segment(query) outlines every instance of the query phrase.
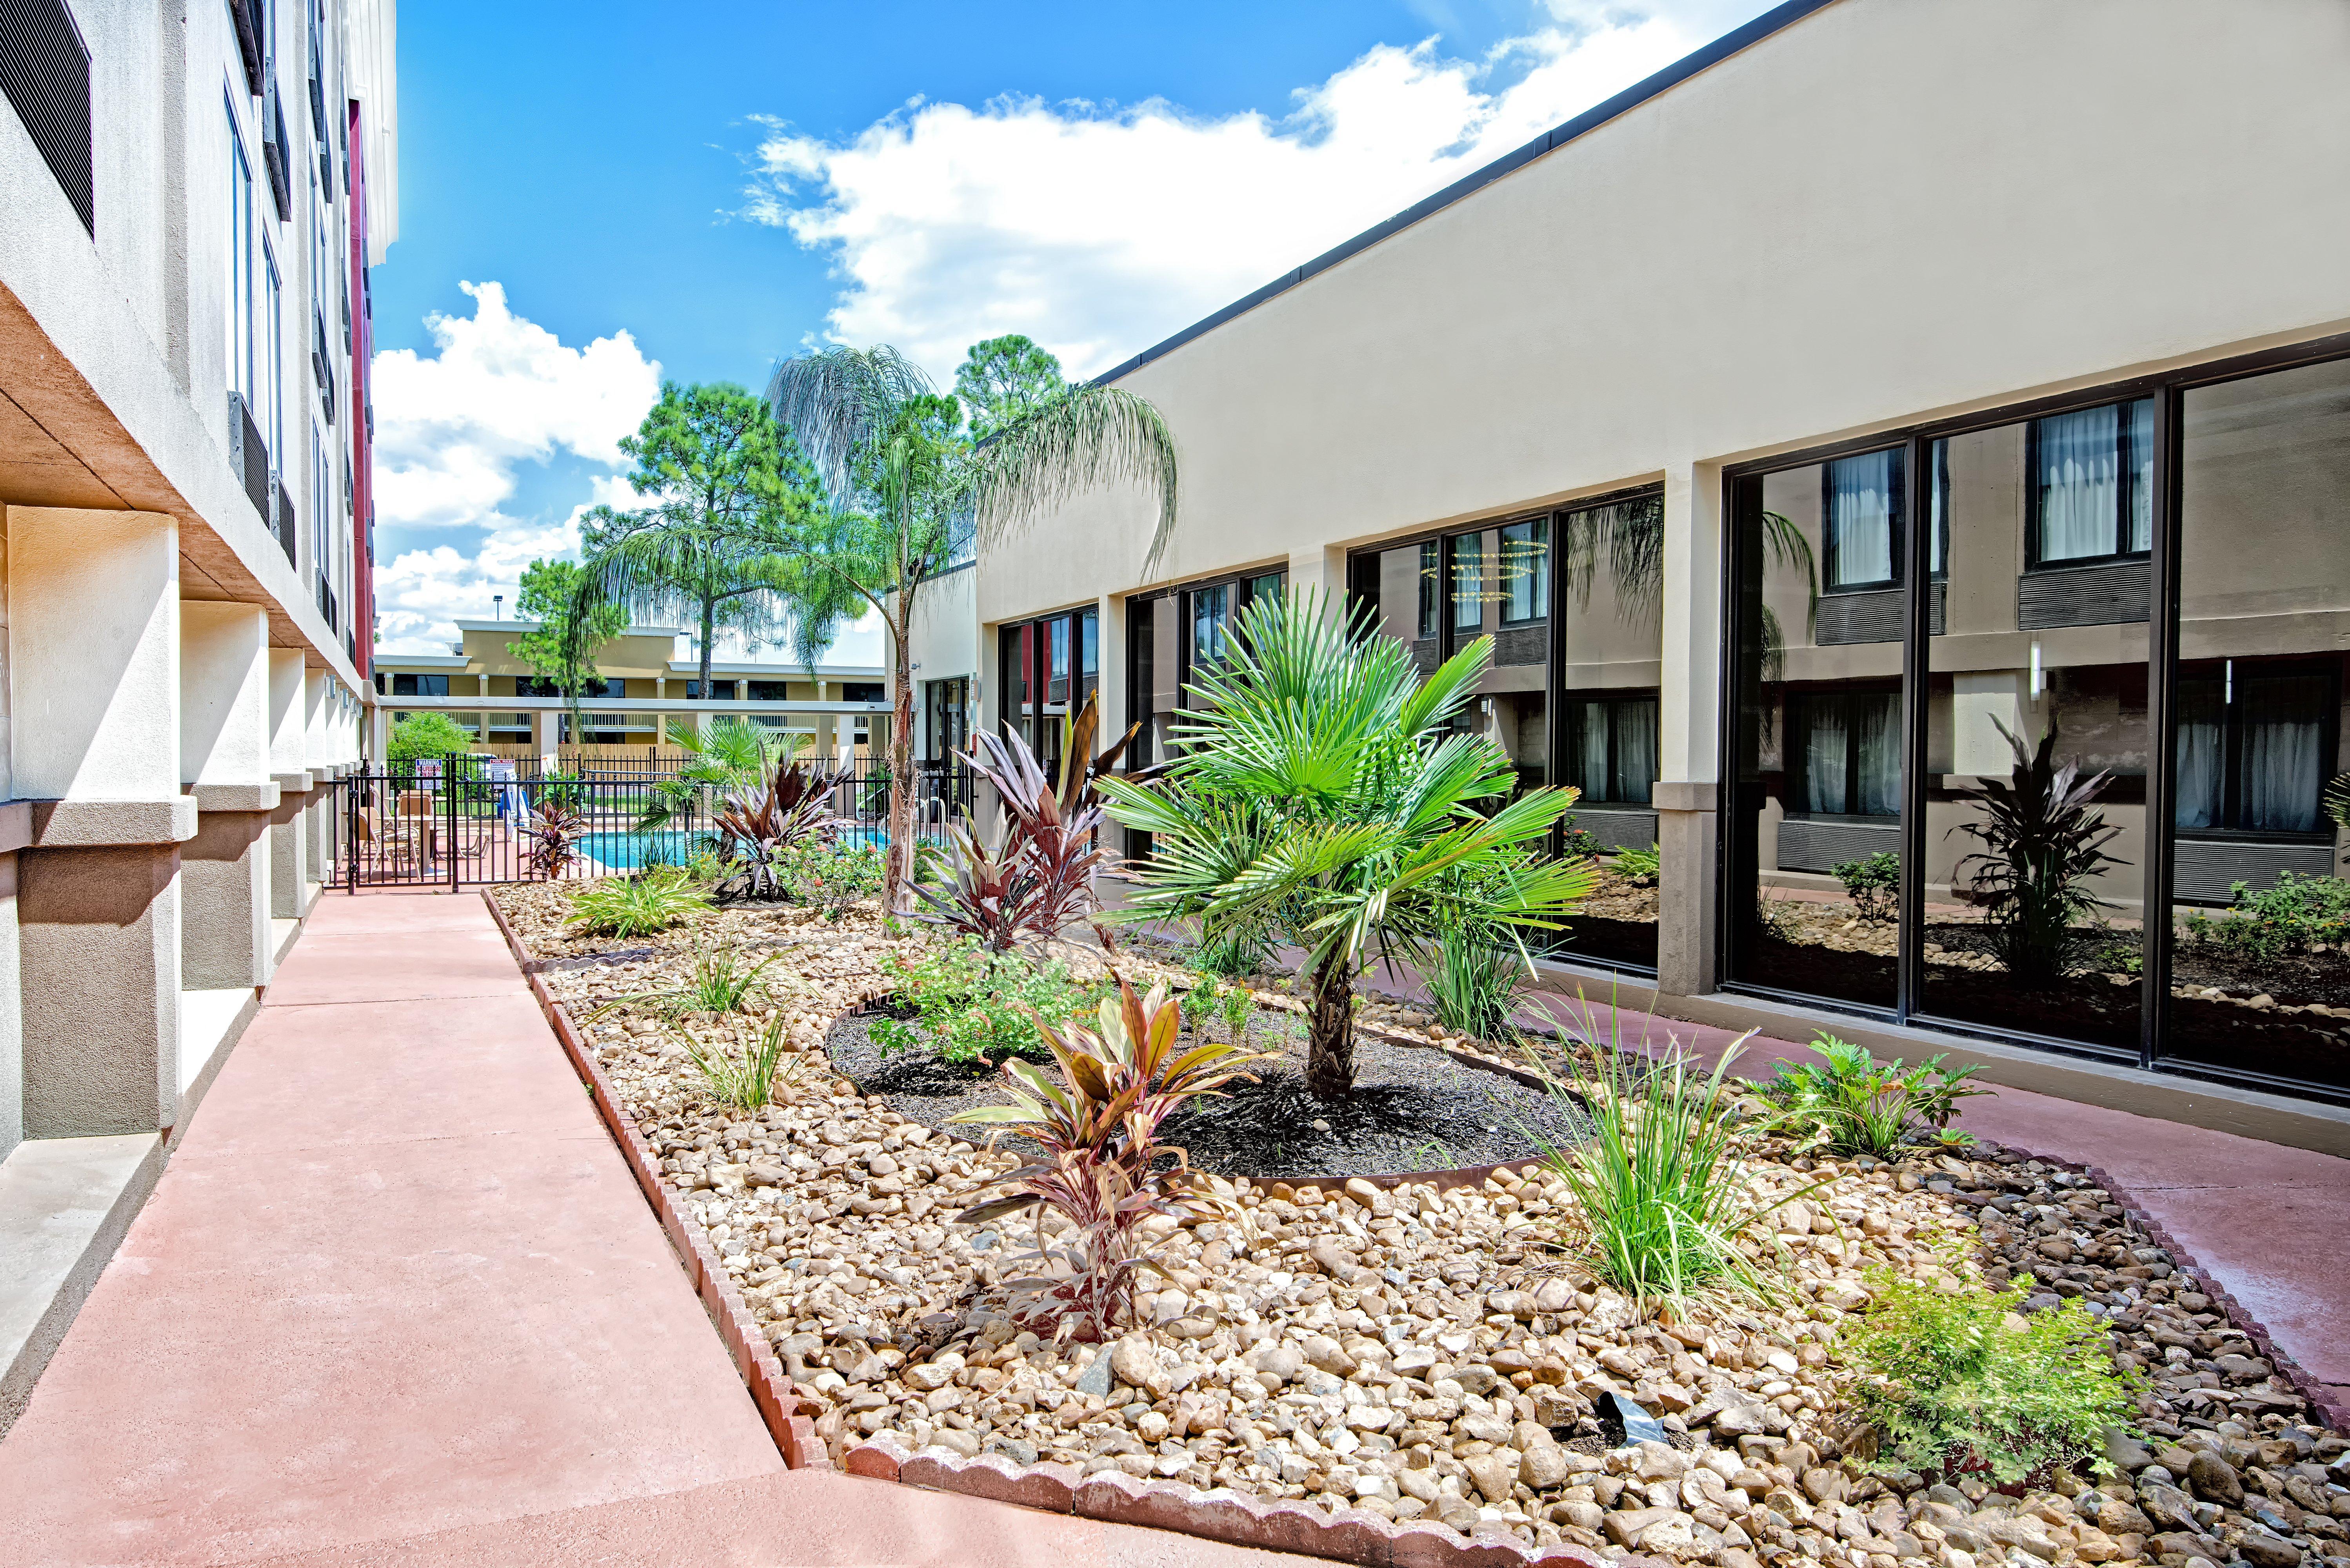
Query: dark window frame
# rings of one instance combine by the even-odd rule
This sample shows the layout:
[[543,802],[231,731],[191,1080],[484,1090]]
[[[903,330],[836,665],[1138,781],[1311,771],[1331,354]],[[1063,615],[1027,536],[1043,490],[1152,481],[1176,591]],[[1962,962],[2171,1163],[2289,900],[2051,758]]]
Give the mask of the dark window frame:
[[[1562,733],[1558,781],[1563,785],[1581,786],[1567,775],[1573,771],[1563,760],[1575,750],[1568,738],[1579,718],[1570,723],[1567,714],[1584,704],[1599,704],[1607,708],[1608,731],[1605,770],[1611,791],[1622,766],[1620,744],[1624,709],[1635,702],[1655,703],[1659,733],[1651,737],[1650,753],[1658,755],[1661,721],[1661,688],[1589,688],[1548,692]],[[1578,796],[1576,806],[1654,810],[1654,779],[1649,800],[1640,801],[1594,794],[1586,791]]]
[[[1906,559],[1908,465],[1906,448],[1879,445],[1820,462],[1821,596],[1881,592],[1900,587],[1905,581]],[[1838,462],[1873,456],[1888,452],[1898,460],[1892,466],[1892,504],[1888,515],[1890,576],[1846,584],[1837,580],[1838,541],[1832,506],[1835,465]]]
[[[1901,742],[1898,732],[1901,691],[1899,680],[1857,680],[1809,687],[1791,686],[1783,691],[1783,803],[1790,802],[1798,795],[1798,783],[1808,784],[1808,771],[1796,761],[1806,754],[1798,740],[1807,732],[1807,724],[1798,725],[1794,710],[1800,699],[1807,718],[1811,699],[1891,695],[1896,702],[1897,732],[1894,740],[1898,770]],[[1900,821],[1901,812],[1870,813],[1856,809],[1861,775],[1860,732],[1857,724],[1846,723],[1846,807],[1840,811],[1799,810],[1785,805],[1784,815],[1794,820],[1858,820],[1870,822]],[[1901,790],[1897,775],[1896,794]]]
[[[1554,514],[1547,512],[1499,524],[1492,530],[1495,542],[1493,557],[1497,584],[1498,626],[1513,629],[1543,625],[1550,615],[1550,584],[1553,574],[1550,555],[1555,544],[1552,538]],[[1540,545],[1541,567],[1528,576],[1537,586],[1536,607],[1531,615],[1513,617],[1510,612],[1509,573],[1507,568],[1508,535],[1513,529],[1538,530],[1538,535],[1531,535]]]

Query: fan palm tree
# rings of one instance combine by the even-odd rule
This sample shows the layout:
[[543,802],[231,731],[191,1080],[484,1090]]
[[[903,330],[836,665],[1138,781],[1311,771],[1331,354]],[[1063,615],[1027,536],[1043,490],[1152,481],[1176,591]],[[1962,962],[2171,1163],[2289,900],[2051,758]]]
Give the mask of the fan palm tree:
[[995,428],[977,445],[962,435],[962,408],[897,349],[885,345],[865,349],[837,348],[784,361],[767,389],[775,419],[810,461],[829,505],[796,523],[787,598],[803,650],[829,639],[837,622],[873,610],[883,622],[889,644],[892,686],[885,905],[902,910],[912,851],[910,633],[921,583],[970,547],[992,547],[1039,514],[1094,487],[1132,482],[1152,490],[1159,506],[1144,566],[1154,565],[1172,531],[1177,507],[1176,452],[1172,437],[1152,404],[1121,389],[1095,385],[1064,388]]
[[1308,1089],[1338,1096],[1352,1088],[1353,979],[1368,961],[1400,957],[1423,965],[1445,933],[1465,930],[1519,948],[1524,929],[1556,928],[1591,888],[1590,863],[1544,857],[1543,840],[1577,796],[1574,789],[1537,788],[1510,799],[1517,774],[1497,740],[1454,730],[1492,660],[1492,639],[1478,639],[1422,681],[1404,644],[1379,635],[1367,615],[1342,623],[1312,594],[1259,601],[1243,612],[1228,657],[1191,686],[1198,704],[1176,728],[1176,754],[1157,784],[1106,777],[1097,782],[1117,821],[1153,836],[1131,918],[1201,919],[1225,929],[1276,929],[1305,950],[1310,986]]
[[759,786],[780,763],[795,756],[806,741],[802,733],[773,728],[748,718],[731,714],[718,717],[704,729],[697,729],[689,720],[672,719],[668,739],[686,753],[673,776],[655,783],[637,825],[639,832],[662,827],[706,794],[714,798]]

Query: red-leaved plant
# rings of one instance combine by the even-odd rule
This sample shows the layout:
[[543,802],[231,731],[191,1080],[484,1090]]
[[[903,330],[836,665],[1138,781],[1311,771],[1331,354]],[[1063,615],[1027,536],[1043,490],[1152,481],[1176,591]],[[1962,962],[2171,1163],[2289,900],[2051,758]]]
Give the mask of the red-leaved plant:
[[790,852],[805,845],[830,843],[837,836],[843,820],[828,805],[833,792],[847,776],[847,770],[813,765],[786,754],[776,761],[772,774],[752,791],[727,794],[712,818],[712,829],[729,873],[721,885],[722,895],[731,898],[770,900],[785,896],[780,861]]
[[969,824],[957,825],[948,835],[952,852],[950,878],[942,887],[918,886],[917,894],[944,924],[1002,952],[1026,937],[1053,937],[1094,914],[1098,907],[1093,878],[1115,858],[1101,842],[1105,818],[1094,779],[1115,767],[1139,728],[1138,724],[1097,756],[1089,753],[1100,723],[1096,701],[1091,695],[1064,729],[1060,780],[1055,782],[1019,734],[976,734],[969,758],[975,773],[993,785],[1006,814],[991,845]]
[[[1120,975],[1118,995],[1100,1003],[1098,1033],[1074,1023],[1057,1031],[1030,1013],[1053,1056],[1054,1074],[1015,1058],[1003,1065],[1011,1103],[956,1112],[950,1122],[987,1127],[1035,1147],[1030,1161],[1001,1179],[1002,1194],[958,1215],[957,1223],[979,1224],[1043,1205],[1070,1222],[1065,1235],[1048,1241],[1039,1225],[1035,1259],[1046,1272],[1010,1283],[1035,1299],[1024,1315],[1068,1340],[1106,1341],[1128,1314],[1137,1271],[1157,1271],[1142,1226],[1154,1217],[1222,1211],[1230,1207],[1190,1165],[1182,1148],[1159,1140],[1159,1125],[1184,1104],[1246,1075],[1240,1069],[1266,1056],[1195,1033],[1188,1046],[1180,1041],[1180,1009],[1161,985],[1141,999]],[[1066,1265],[1067,1277],[1053,1277],[1055,1262]]]
[[527,847],[527,863],[533,875],[550,880],[559,877],[577,857],[576,842],[587,826],[584,815],[567,805],[552,798],[545,798],[523,823],[521,836]]

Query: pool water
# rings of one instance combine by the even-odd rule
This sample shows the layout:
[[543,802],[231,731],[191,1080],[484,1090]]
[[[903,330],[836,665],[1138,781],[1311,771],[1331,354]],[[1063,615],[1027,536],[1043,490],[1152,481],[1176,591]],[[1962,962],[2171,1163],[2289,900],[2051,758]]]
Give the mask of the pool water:
[[[669,829],[646,832],[600,831],[582,835],[574,844],[578,852],[610,871],[637,871],[648,864],[681,865],[691,857],[698,830]],[[843,830],[840,841],[855,847],[879,847],[887,843],[887,833],[879,827],[860,826]]]

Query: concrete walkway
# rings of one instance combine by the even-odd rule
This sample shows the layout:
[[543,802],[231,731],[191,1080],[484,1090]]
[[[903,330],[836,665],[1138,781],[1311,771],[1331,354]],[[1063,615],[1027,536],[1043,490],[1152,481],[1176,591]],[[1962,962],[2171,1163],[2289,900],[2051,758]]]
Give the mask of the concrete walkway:
[[787,1472],[667,1241],[541,1016],[477,894],[325,897],[0,1451],[0,1558],[10,1564],[230,1563],[1194,1563],[1223,1568],[1297,1561],[826,1474]]

